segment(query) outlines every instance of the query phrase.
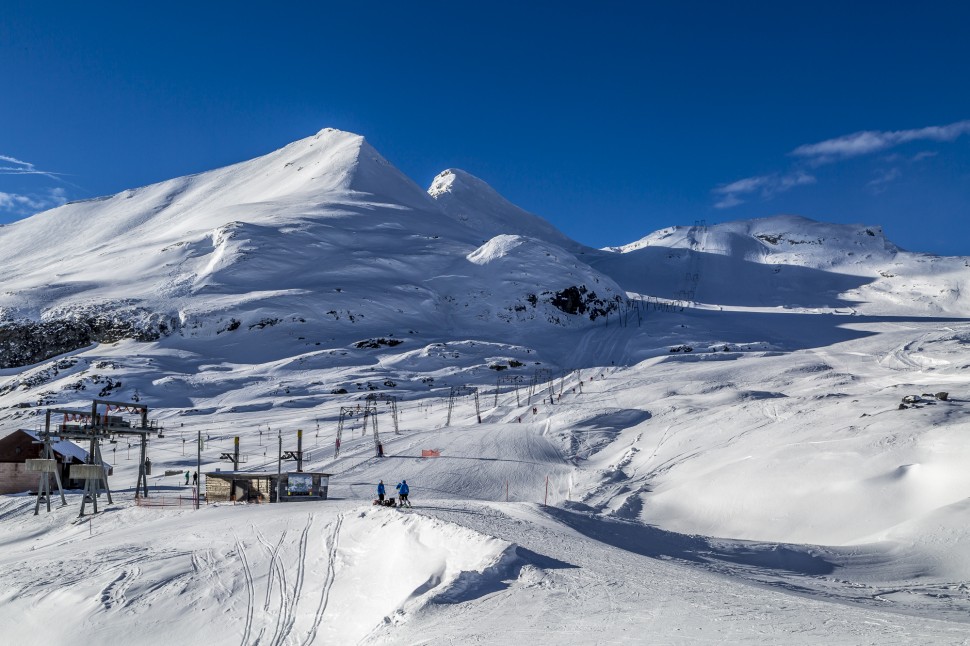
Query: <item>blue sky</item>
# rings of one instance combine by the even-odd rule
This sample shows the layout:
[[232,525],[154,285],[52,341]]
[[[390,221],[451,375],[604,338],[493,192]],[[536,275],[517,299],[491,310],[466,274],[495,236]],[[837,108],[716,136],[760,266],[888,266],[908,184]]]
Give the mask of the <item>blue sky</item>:
[[459,167],[481,177],[518,205],[545,217],[568,235],[591,246],[624,244],[665,226],[793,213],[825,221],[882,225],[891,239],[909,250],[970,255],[970,3],[812,2],[580,2],[157,3],[6,2],[0,24],[0,224],[67,200],[101,195],[249,159],[329,126],[361,133],[394,164],[424,187],[444,168]]

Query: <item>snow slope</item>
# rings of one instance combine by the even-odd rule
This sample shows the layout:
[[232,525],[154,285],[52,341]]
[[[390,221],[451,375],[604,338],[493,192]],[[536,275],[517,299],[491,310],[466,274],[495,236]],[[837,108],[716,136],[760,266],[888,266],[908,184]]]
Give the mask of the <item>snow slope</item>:
[[[32,495],[0,495],[0,613],[8,640],[143,644],[508,643],[526,638],[535,643],[965,643],[970,605],[970,533],[967,529],[970,328],[963,296],[967,260],[901,251],[877,227],[833,225],[792,217],[664,229],[623,248],[596,251],[573,242],[466,173],[446,170],[426,194],[356,135],[326,130],[259,159],[47,212],[0,230],[0,378],[0,433],[39,426],[46,406],[85,408],[94,397],[146,403],[166,432],[149,443],[151,499],[176,503],[189,494],[181,472],[195,469],[196,435],[203,437],[202,472],[230,468],[218,458],[240,437],[245,471],[276,470],[277,436],[292,451],[303,429],[306,468],[332,473],[329,501],[317,504],[142,507],[133,503],[137,453],[124,439],[103,448],[114,467],[115,502],[95,517],[75,522],[81,494],[68,493],[68,506],[34,517]],[[403,477],[411,483],[414,511],[375,508],[370,503],[379,479],[393,485]],[[374,457],[374,437],[359,415],[344,417],[339,457],[333,452],[342,409],[355,409],[375,394],[384,459]],[[75,333],[69,350],[56,343]]]

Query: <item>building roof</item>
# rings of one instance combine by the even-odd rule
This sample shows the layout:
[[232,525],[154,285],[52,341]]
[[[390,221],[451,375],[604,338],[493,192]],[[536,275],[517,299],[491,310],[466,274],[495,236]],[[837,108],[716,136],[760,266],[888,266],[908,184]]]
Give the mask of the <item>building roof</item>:
[[[211,471],[203,473],[208,477],[225,478],[229,478],[242,480],[247,479],[277,478],[277,472],[225,471]],[[292,471],[283,471],[282,475],[300,474],[307,475],[331,476],[334,474],[316,471],[304,471],[300,472]]]
[[[88,451],[82,448],[73,442],[61,439],[63,440],[51,441],[52,448],[56,454],[78,460],[83,463],[87,461],[88,455]],[[40,434],[26,429],[20,429],[20,431],[26,434],[36,441],[42,442],[43,440]],[[102,459],[102,462],[105,466],[112,467],[107,461]]]

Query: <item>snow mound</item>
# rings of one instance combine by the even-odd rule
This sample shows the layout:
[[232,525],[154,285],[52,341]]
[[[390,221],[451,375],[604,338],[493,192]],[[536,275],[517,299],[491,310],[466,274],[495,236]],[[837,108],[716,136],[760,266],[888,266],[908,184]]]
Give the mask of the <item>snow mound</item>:
[[[345,522],[341,532],[341,548],[337,551],[338,571],[332,594],[335,599],[340,599],[340,607],[332,609],[352,624],[374,626],[383,619],[396,623],[405,620],[429,603],[455,603],[475,598],[493,590],[496,583],[516,558],[515,545],[461,526],[430,517],[388,509],[375,508]],[[359,587],[362,581],[384,581],[380,589]],[[386,559],[381,555],[396,555]]]
[[479,265],[485,265],[491,262],[508,256],[512,251],[526,242],[524,238],[514,235],[500,235],[493,238],[470,254],[466,257],[469,261]]
[[[382,626],[402,623],[431,604],[453,604],[478,598],[506,586],[503,581],[515,575],[514,566],[519,560],[515,544],[448,522],[398,510],[344,506],[301,513],[271,508],[214,506],[186,518],[183,512],[155,512],[128,506],[97,518],[91,528],[70,523],[74,514],[61,508],[38,529],[28,501],[1,509],[17,513],[0,528],[8,556],[41,548],[58,574],[39,576],[45,566],[9,559],[3,565],[10,584],[0,597],[4,610],[21,615],[23,632],[7,634],[19,644],[43,639],[66,644],[84,625],[99,624],[99,640],[146,644],[222,642],[226,634],[273,643],[357,643]],[[13,538],[21,525],[32,527],[31,540]],[[62,610],[65,600],[78,601],[68,614]],[[198,524],[192,533],[183,533],[186,521]],[[168,626],[162,636],[154,628],[161,620]],[[63,616],[63,621],[49,622],[49,616]],[[89,533],[97,534],[98,541],[87,540]]]

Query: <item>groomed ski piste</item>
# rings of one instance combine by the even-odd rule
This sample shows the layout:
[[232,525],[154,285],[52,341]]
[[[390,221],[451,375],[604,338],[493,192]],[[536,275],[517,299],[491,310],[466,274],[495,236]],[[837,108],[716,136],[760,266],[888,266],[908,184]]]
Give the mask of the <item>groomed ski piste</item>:
[[[0,372],[0,434],[38,427],[46,407],[87,408],[94,397],[146,403],[165,433],[150,440],[149,501],[190,499],[183,472],[196,469],[196,437],[203,436],[202,473],[232,468],[218,458],[240,437],[243,471],[277,471],[278,436],[291,451],[302,428],[306,470],[331,473],[328,500],[310,503],[136,506],[137,446],[103,444],[115,501],[79,519],[80,492],[35,516],[33,494],[0,495],[0,610],[4,643],[172,644],[706,644],[962,644],[970,641],[970,413],[967,260],[904,252],[873,226],[830,225],[793,217],[668,228],[623,248],[596,250],[574,243],[462,171],[445,171],[424,193],[355,135],[329,130],[254,161],[44,213],[0,230],[0,307],[8,324],[85,320],[94,313],[139,329],[169,325],[156,339],[97,341]],[[340,409],[364,404],[375,394],[397,397],[397,430],[387,400],[376,400],[383,459],[359,416],[345,420],[339,457],[334,450]],[[372,506],[380,479],[389,487],[407,478],[413,510]],[[577,284],[598,294],[576,309]],[[471,393],[450,398],[458,386],[477,387],[478,409]]]

